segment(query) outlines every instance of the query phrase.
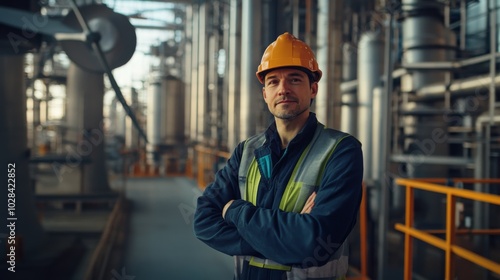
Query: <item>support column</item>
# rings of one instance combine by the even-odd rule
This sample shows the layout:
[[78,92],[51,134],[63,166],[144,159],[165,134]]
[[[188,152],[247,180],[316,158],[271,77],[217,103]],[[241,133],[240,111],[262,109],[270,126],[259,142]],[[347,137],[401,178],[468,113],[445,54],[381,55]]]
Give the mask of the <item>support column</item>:
[[228,122],[228,148],[232,151],[240,140],[239,135],[240,135],[239,128],[240,111],[239,107],[240,105],[240,76],[237,74],[241,64],[241,15],[242,13],[241,0],[232,0],[230,8],[229,41],[229,64],[227,76],[228,82],[228,106],[227,110]]
[[[3,183],[0,189],[1,208],[0,213],[0,220],[4,224],[0,228],[0,245],[2,249],[9,248],[8,255],[12,245],[15,249],[15,258],[18,262],[27,257],[32,252],[36,252],[42,245],[47,236],[37,218],[33,191],[30,187],[30,177],[28,165],[29,155],[27,144],[26,91],[24,77],[24,55],[0,55],[0,130],[2,134],[0,138],[0,165]],[[0,260],[5,261],[7,254],[0,254]],[[13,207],[11,212],[8,211],[9,205]],[[10,224],[14,225],[8,228]]]
[[243,1],[242,14],[242,45],[241,52],[242,56],[241,80],[240,123],[240,139],[245,139],[256,133],[256,123],[257,114],[261,115],[263,112],[255,112],[255,108],[260,108],[259,103],[262,98],[261,90],[262,86],[256,78],[255,73],[260,62],[263,50],[261,50],[261,18],[262,14],[261,9],[262,4],[260,0],[254,1]]
[[[60,170],[59,174],[59,179],[62,187],[69,191],[75,191],[85,193],[101,193],[110,191],[106,166],[105,162],[103,120],[103,105],[104,83],[102,74],[89,72],[71,63],[68,70],[67,93],[67,99],[68,109],[67,120],[68,128],[67,139],[70,144],[65,147],[66,163]],[[87,157],[91,162],[84,163]],[[75,190],[75,186],[80,188]]]

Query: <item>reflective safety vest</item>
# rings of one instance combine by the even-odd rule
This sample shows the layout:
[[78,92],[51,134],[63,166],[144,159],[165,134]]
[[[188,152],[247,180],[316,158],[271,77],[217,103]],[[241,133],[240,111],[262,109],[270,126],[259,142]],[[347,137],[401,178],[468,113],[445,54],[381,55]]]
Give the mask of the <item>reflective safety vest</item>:
[[[333,153],[338,143],[349,135],[339,131],[325,128],[322,124],[318,123],[312,140],[304,150],[294,168],[281,200],[279,208],[284,211],[299,213],[310,195],[316,190],[320,183],[328,160]],[[321,267],[315,267],[303,268],[299,266],[287,266],[268,259],[263,259],[251,256],[235,256],[235,279],[240,279],[243,267],[243,262],[248,261],[249,265],[263,268],[281,270],[286,271],[287,280],[328,279],[336,280],[344,279],[348,269],[348,245],[346,240],[338,249],[330,261]],[[250,138],[245,142],[239,169],[239,187],[242,198],[256,206],[258,188],[261,176],[254,153],[255,149],[261,147],[265,141],[265,135],[261,134]]]

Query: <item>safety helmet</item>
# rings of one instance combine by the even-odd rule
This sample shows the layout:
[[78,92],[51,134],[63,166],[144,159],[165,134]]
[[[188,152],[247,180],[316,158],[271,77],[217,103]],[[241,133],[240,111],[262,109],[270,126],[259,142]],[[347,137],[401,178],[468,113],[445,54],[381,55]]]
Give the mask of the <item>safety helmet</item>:
[[272,43],[268,46],[263,55],[256,75],[259,81],[264,85],[264,77],[267,72],[273,69],[284,67],[299,67],[309,71],[312,77],[313,81],[320,81],[323,72],[318,68],[318,64],[314,55],[310,47],[305,43],[287,32],[286,32],[281,35]]

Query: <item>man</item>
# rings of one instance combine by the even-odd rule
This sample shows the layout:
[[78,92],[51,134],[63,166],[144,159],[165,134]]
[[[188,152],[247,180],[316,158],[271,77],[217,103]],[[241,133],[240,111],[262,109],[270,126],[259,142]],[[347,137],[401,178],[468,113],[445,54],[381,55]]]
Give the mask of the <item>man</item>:
[[362,193],[361,189],[363,168],[361,145],[353,136],[331,129],[327,129],[317,121],[314,113],[310,112],[310,106],[318,91],[318,83],[322,74],[312,51],[306,44],[288,33],[283,33],[266,50],[256,73],[258,80],[263,84],[262,95],[275,120],[264,133],[250,138],[238,145],[224,168],[217,172],[214,182],[208,186],[198,201],[194,224],[195,233],[198,238],[215,249],[235,257],[235,279],[243,280],[284,279],[344,279],[348,268],[347,258],[348,252],[346,239],[355,224]]

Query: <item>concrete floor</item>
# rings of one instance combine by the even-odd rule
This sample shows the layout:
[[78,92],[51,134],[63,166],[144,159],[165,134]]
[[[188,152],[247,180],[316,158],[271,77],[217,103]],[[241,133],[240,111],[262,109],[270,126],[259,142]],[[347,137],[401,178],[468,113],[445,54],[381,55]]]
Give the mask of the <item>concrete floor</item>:
[[193,216],[197,198],[201,193],[194,181],[181,177],[175,178],[136,178],[128,179],[126,183],[126,195],[133,205],[130,220],[130,229],[125,258],[124,267],[116,269],[115,276],[120,276],[124,279],[144,279],[153,280],[157,279],[190,280],[198,279],[215,280],[232,279],[233,271],[233,258],[214,250],[195,238],[193,231]]

